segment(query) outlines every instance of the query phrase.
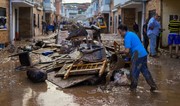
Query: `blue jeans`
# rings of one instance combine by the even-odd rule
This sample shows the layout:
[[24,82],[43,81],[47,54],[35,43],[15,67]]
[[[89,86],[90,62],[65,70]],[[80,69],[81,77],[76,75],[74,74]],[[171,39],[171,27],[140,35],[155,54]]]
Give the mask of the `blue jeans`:
[[148,36],[150,40],[150,54],[152,55],[156,55],[156,43],[157,35],[151,34]]
[[147,62],[147,56],[139,58],[137,60],[133,60],[132,63],[131,79],[131,83],[130,88],[132,89],[136,89],[137,87],[139,76],[140,72],[142,73],[146,81],[150,86],[152,88],[156,88],[156,85],[151,75],[151,74],[148,69]]

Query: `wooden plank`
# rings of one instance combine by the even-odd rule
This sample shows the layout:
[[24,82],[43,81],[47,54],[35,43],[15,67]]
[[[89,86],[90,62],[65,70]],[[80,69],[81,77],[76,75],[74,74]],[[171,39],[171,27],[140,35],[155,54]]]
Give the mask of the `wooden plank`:
[[64,75],[66,72],[66,68],[71,65],[73,64],[68,63],[66,64],[64,64],[62,68],[57,72],[57,76],[58,75],[63,73]]
[[[79,67],[86,66],[98,65],[102,65],[103,63],[104,62],[101,62],[97,63],[93,63],[85,64],[81,64],[73,65],[73,67],[76,67],[81,66]],[[66,69],[70,68],[70,66],[66,68]],[[90,66],[89,68],[91,68]]]
[[115,52],[115,49],[113,47],[105,46],[106,50],[113,52]]
[[56,48],[43,48],[36,50],[32,51],[32,53],[38,54],[42,54],[43,52],[50,51],[54,51],[58,49]]
[[67,71],[65,75],[64,74],[64,79],[67,79],[72,68],[73,68],[73,63]]
[[46,40],[51,39],[57,36],[57,33],[54,33],[48,36],[44,36],[34,38],[37,40]]
[[77,76],[69,77],[68,79],[64,80],[62,79],[64,78],[57,78],[53,77],[57,74],[54,72],[50,72],[52,73],[48,73],[48,79],[47,80],[51,82],[61,88],[68,88],[80,83],[92,78],[96,76],[94,75],[87,75]]
[[[69,66],[65,66],[64,65],[63,70],[59,71],[59,73],[55,76],[60,76],[64,75],[64,79],[66,79],[69,77],[67,76],[73,75],[77,75],[88,74],[92,74],[91,70],[92,71],[97,71],[92,73],[96,74],[96,72],[99,72],[99,76],[101,76],[104,72],[106,65],[107,61],[106,60],[104,61],[99,63],[85,64],[72,65],[72,63],[70,66],[68,65]],[[87,67],[88,66],[90,67]]]
[[106,59],[103,63],[103,65],[99,72],[99,76],[103,76],[101,75],[103,74],[106,67],[107,61]]
[[[97,75],[99,72],[96,70],[93,70],[89,71],[80,71],[72,72],[74,71],[70,72],[70,76],[73,77],[71,76],[76,76],[89,75]],[[64,77],[65,71],[64,73],[60,73],[55,75],[55,77]],[[69,78],[70,78],[70,77],[69,76]]]
[[57,44],[46,44],[45,47],[55,47],[59,48],[63,45]]
[[[75,70],[71,70],[69,74],[70,75],[72,75],[72,72],[74,76],[76,73],[79,74],[84,73],[85,74],[91,73],[91,71],[96,71],[97,73],[100,69],[101,68],[97,68],[93,69],[87,69]],[[56,74],[56,77],[60,75],[65,75],[67,73],[64,71],[62,72],[58,72],[60,73]],[[85,73],[85,72],[86,72],[87,73]]]

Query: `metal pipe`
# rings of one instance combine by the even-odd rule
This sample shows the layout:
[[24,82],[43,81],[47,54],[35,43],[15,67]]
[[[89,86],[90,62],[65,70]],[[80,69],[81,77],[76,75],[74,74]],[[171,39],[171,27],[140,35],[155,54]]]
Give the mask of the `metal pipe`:
[[9,29],[10,31],[9,41],[12,46],[14,44],[13,39],[13,16],[12,18],[13,13],[12,8],[13,10],[12,5],[12,0],[10,0],[9,4],[10,2],[9,6],[10,12],[9,10],[10,14],[9,12],[10,16],[10,20],[9,18],[10,22],[9,26],[11,28]]

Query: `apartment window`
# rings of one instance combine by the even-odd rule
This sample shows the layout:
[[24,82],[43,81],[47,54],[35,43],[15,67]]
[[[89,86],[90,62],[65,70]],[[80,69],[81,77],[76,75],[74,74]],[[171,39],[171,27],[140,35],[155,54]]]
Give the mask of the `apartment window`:
[[34,14],[34,27],[38,26],[36,24],[36,14]]
[[122,15],[117,16],[119,17],[118,22],[119,26],[120,25],[122,21],[121,16]]
[[110,26],[112,26],[112,17],[110,17]]
[[40,17],[38,13],[38,29],[40,26]]
[[6,8],[4,8],[0,7],[0,29],[7,29],[6,22],[7,17],[6,16]]

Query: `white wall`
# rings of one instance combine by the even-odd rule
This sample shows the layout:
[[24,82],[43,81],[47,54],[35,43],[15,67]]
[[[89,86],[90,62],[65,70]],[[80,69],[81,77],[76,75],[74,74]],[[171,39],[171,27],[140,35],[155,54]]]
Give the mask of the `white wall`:
[[163,18],[162,23],[163,30],[164,29],[166,30],[164,31],[162,37],[163,35],[163,46],[167,46],[168,44],[168,36],[169,32],[168,28],[169,20],[169,15],[179,15],[180,18],[180,1],[178,0],[163,0],[164,2],[163,1],[162,16],[162,20]]

